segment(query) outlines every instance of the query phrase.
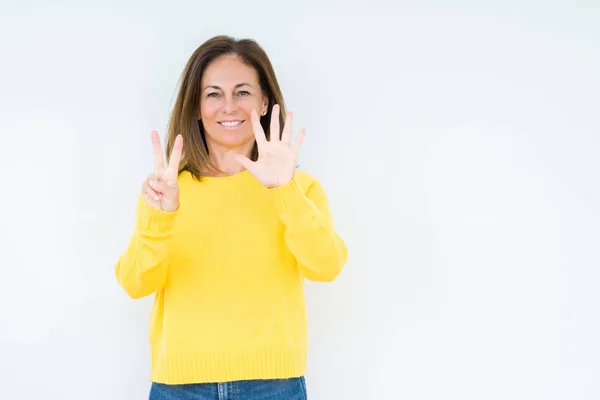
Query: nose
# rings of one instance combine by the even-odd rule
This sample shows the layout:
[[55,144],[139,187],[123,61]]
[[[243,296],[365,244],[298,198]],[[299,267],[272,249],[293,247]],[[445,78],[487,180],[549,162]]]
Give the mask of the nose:
[[223,112],[228,114],[233,112],[237,110],[237,106],[232,96],[224,96]]

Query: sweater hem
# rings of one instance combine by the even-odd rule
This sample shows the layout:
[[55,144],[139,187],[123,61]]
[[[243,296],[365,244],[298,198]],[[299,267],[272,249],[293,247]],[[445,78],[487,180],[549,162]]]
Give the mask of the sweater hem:
[[306,370],[307,348],[299,349],[285,349],[281,350],[269,349],[251,351],[198,353],[163,356],[152,356],[152,364],[151,381],[159,383],[170,384],[208,383],[258,379],[283,379],[302,376]]

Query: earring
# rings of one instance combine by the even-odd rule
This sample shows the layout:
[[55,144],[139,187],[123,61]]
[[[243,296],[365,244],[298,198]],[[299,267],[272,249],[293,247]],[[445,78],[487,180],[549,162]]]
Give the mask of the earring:
[[262,116],[265,116],[267,112],[268,111],[263,111]]

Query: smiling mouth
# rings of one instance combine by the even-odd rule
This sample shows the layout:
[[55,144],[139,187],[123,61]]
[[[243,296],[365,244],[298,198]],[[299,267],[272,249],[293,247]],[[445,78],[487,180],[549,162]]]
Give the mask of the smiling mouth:
[[234,128],[240,126],[244,121],[245,120],[240,120],[238,121],[227,121],[219,122],[220,125],[227,128]]

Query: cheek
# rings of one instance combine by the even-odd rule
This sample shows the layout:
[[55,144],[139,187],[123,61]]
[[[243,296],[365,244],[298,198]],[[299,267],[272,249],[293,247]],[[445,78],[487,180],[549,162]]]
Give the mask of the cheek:
[[241,107],[249,113],[253,109],[255,109],[260,110],[261,104],[257,99],[253,98],[249,98],[238,101],[238,105]]
[[203,120],[208,121],[214,119],[217,109],[214,104],[211,104],[207,102],[207,103],[202,104],[200,108],[201,114]]

